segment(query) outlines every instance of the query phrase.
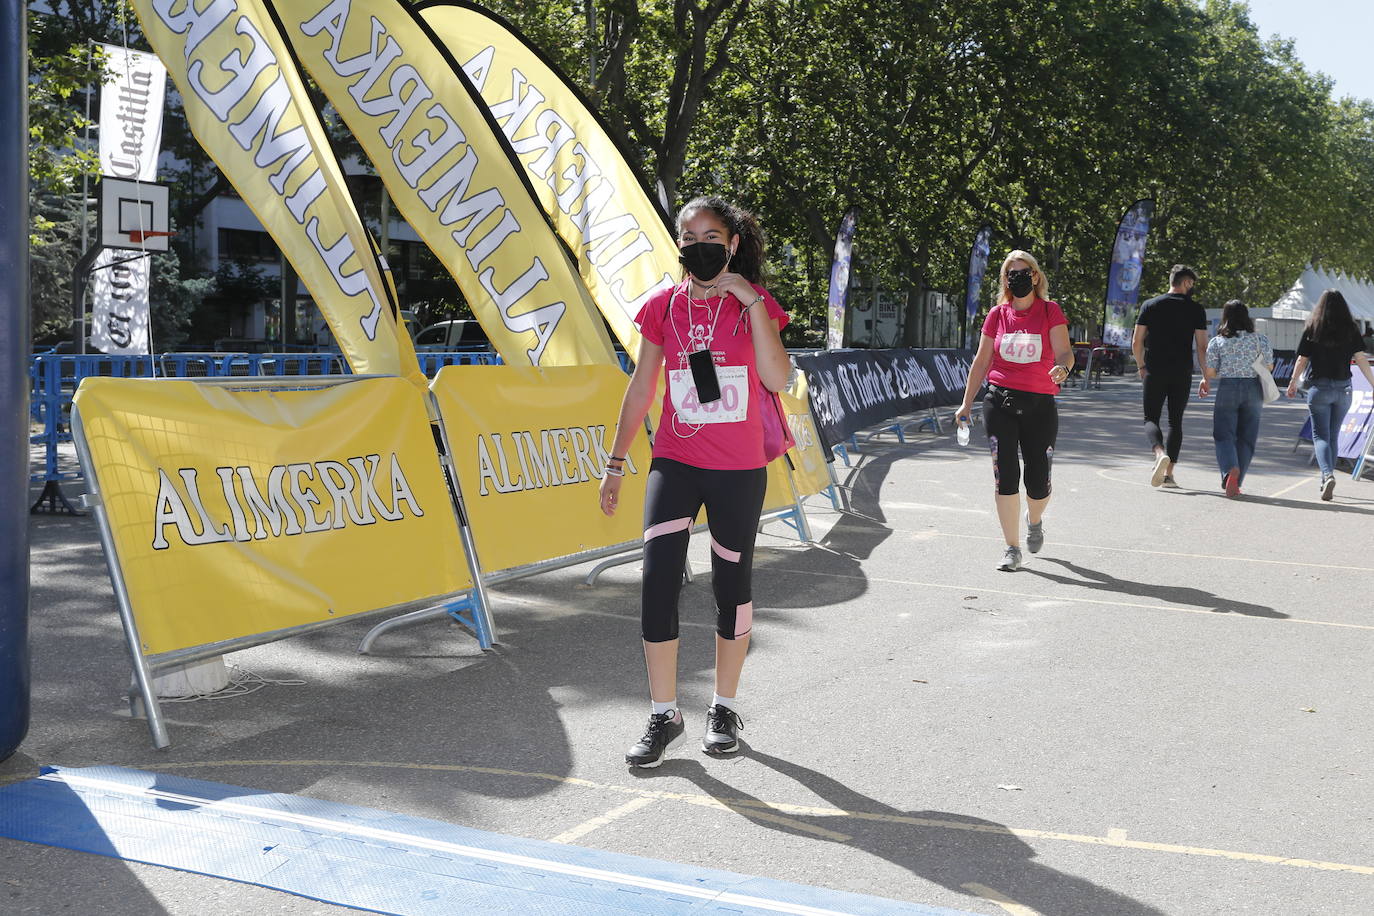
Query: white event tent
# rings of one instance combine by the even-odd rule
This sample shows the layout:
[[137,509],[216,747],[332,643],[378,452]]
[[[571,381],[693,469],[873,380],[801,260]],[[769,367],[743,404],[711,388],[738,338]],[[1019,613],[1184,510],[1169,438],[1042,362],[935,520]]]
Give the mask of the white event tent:
[[1369,281],[1348,276],[1343,273],[1327,271],[1309,264],[1291,288],[1273,304],[1271,316],[1276,319],[1306,319],[1325,290],[1336,289],[1343,293],[1353,315],[1362,324],[1366,322],[1374,323],[1374,284]]

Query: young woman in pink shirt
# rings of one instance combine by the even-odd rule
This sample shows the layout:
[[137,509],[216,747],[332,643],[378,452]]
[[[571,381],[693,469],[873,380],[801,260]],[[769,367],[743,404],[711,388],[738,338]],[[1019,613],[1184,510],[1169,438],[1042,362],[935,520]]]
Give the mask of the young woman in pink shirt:
[[717,609],[715,692],[708,713],[702,751],[712,755],[737,752],[740,721],[735,700],[752,624],[751,564],[767,481],[764,425],[765,411],[776,410],[772,394],[786,385],[792,366],[778,334],[789,318],[761,283],[765,249],[764,236],[755,216],[719,198],[700,196],[678,212],[677,232],[684,275],[680,283],[652,294],[636,318],[643,340],[622,405],[612,451],[599,494],[602,512],[614,514],[623,477],[623,458],[641,427],[654,397],[660,372],[667,369],[667,383],[653,444],[653,458],[646,481],[641,627],[652,705],[646,733],[625,755],[631,767],[656,767],[684,732],[683,718],[677,707],[678,601],[692,522],[704,504],[710,528],[714,595]]
[[982,410],[994,466],[997,513],[1007,546],[997,569],[1013,572],[1023,564],[1020,546],[1020,484],[1024,476],[1027,499],[1027,548],[1036,554],[1044,544],[1043,516],[1051,494],[1051,466],[1058,425],[1054,396],[1073,367],[1074,359],[1065,316],[1057,303],[1048,300],[1047,281],[1036,260],[1025,251],[1012,250],[1001,267],[1001,295],[984,322],[978,350],[969,373],[964,397],[955,421],[968,423],[974,398],[986,379],[989,387]]

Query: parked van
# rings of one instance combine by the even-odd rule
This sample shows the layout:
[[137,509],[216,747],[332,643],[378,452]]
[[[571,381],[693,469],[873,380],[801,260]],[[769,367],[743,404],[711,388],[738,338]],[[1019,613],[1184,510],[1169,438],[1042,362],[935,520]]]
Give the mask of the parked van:
[[415,347],[417,351],[437,351],[442,352],[468,350],[481,350],[490,349],[488,337],[477,321],[470,319],[458,319],[445,321],[430,325],[419,332],[415,337]]

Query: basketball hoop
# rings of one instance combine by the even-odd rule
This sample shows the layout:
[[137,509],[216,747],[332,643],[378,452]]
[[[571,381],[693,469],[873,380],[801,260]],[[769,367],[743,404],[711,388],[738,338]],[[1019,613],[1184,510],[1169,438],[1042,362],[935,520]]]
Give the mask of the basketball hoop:
[[175,232],[170,231],[142,230],[133,230],[128,233],[131,242],[137,245],[141,245],[146,239],[160,237],[170,237],[175,235]]
[[174,235],[169,216],[169,186],[153,182],[139,182],[106,175],[101,177],[98,228],[100,244],[105,248],[139,251],[143,253],[168,251],[169,237]]

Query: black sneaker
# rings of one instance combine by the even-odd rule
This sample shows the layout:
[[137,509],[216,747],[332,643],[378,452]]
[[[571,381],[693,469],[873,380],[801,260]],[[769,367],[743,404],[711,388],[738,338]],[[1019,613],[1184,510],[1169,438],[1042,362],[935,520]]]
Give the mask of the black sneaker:
[[685,730],[683,718],[677,709],[667,713],[650,715],[646,731],[639,741],[628,750],[625,757],[627,764],[640,768],[653,768],[659,766],[668,752],[683,736]]
[[735,711],[723,705],[717,704],[709,708],[707,714],[707,726],[703,742],[703,752],[712,755],[735,753],[739,748],[737,734],[743,727],[742,720]]
[[1333,476],[1323,478],[1320,488],[1320,498],[1324,501],[1332,501],[1336,480]]

